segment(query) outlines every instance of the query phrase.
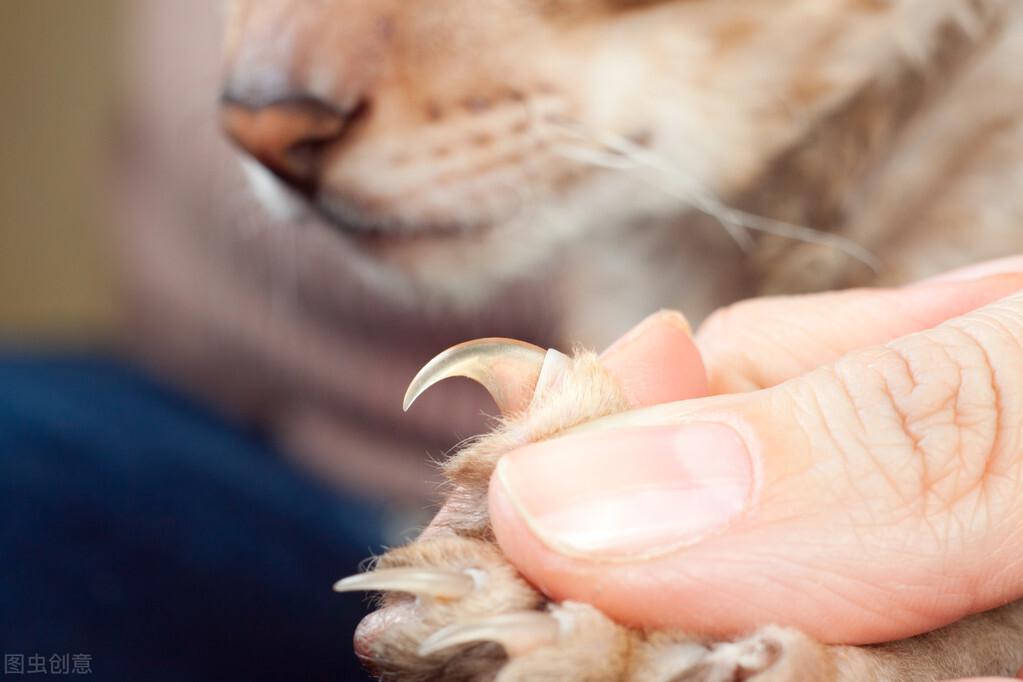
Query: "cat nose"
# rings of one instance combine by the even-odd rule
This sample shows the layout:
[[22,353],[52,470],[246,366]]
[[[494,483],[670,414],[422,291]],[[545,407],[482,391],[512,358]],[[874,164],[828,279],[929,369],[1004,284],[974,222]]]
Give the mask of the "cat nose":
[[222,124],[227,134],[236,144],[295,190],[308,195],[316,192],[325,159],[334,144],[341,139],[354,117],[354,112],[343,112],[328,104],[312,97],[290,97],[258,105],[225,95],[221,107]]

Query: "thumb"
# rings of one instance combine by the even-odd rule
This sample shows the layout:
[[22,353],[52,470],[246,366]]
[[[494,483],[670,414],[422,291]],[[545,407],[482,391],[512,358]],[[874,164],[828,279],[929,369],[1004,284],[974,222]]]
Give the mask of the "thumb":
[[925,631],[1023,595],[1023,435],[1023,296],[1016,295],[940,326],[844,356],[832,364],[767,390],[662,405],[592,423],[577,433],[514,451],[501,460],[491,484],[491,516],[497,539],[514,565],[553,598],[586,601],[626,624],[694,630],[713,635],[733,635],[767,622],[796,626],[823,641],[857,643],[896,639]]

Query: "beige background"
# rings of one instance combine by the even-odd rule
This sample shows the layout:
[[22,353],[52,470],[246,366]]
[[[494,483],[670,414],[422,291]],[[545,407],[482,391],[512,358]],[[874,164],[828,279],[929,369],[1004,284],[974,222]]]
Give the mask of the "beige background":
[[79,340],[101,337],[113,318],[113,308],[103,260],[103,244],[99,236],[102,217],[102,176],[101,151],[110,139],[116,72],[118,0],[3,0],[0,4],[0,188],[0,340]]

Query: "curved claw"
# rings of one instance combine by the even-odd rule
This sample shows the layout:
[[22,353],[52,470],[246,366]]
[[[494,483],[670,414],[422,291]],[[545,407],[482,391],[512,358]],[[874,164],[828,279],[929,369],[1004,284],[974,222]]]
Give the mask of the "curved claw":
[[509,656],[515,656],[539,647],[551,644],[557,641],[561,635],[562,625],[557,618],[546,612],[530,611],[486,617],[459,624],[450,625],[439,630],[422,642],[419,652],[421,656],[428,656],[444,649],[463,644],[479,642],[494,642],[502,645]]
[[366,591],[391,591],[404,592],[431,599],[450,600],[460,599],[470,593],[475,587],[477,581],[468,573],[462,572],[414,568],[399,568],[395,569],[383,569],[355,575],[339,580],[332,589],[337,592]]
[[516,340],[500,338],[486,338],[459,344],[441,353],[423,367],[412,381],[405,395],[403,407],[406,412],[416,399],[434,384],[451,377],[460,376],[474,380],[484,386],[492,396],[501,412],[505,414],[524,408],[529,402],[539,379],[547,352],[537,346]]

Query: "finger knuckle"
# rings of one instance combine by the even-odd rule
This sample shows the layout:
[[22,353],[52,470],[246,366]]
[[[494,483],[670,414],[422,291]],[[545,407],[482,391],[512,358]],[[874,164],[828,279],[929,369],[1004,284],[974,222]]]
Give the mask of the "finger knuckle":
[[926,520],[952,510],[974,514],[986,508],[989,497],[1005,495],[1019,487],[1017,456],[1021,407],[1018,396],[1007,391],[1014,377],[1023,376],[1023,354],[1018,337],[1001,321],[991,319],[960,326],[950,325],[902,338],[888,345],[851,356],[836,364],[833,374],[857,424],[852,448],[840,445],[858,476],[878,479],[895,491],[907,508]]

